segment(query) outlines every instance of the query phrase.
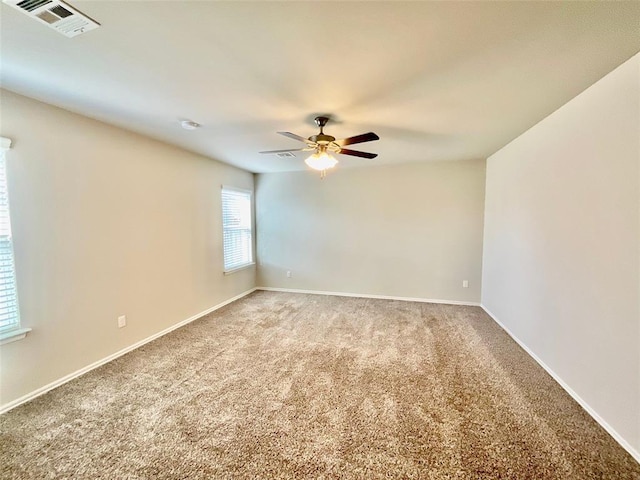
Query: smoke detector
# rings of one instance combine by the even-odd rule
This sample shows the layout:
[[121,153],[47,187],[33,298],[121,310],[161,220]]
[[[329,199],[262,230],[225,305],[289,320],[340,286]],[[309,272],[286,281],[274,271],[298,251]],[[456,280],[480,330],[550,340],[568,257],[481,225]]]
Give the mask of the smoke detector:
[[97,28],[101,25],[64,2],[59,0],[3,0],[4,3],[13,7],[64,35],[70,38]]
[[198,123],[190,120],[182,120],[180,123],[183,129],[188,130],[196,130],[196,129],[201,127],[202,126]]

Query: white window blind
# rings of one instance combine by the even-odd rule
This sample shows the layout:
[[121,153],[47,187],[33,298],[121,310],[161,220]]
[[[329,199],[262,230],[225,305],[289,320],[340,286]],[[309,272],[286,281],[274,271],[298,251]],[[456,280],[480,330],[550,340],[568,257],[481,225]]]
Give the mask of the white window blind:
[[222,191],[223,242],[224,256],[224,271],[228,272],[249,265],[253,263],[252,250],[252,226],[251,203],[251,192],[234,188],[223,186]]
[[5,153],[10,144],[9,140],[2,138],[0,143],[0,332],[4,332],[20,328],[20,326],[17,291],[16,284],[12,238],[9,211],[9,203],[5,159]]

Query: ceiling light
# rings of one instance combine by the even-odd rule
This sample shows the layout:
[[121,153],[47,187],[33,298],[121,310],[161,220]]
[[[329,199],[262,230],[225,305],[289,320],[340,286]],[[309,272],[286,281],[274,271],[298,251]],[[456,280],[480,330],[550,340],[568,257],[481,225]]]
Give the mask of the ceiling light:
[[198,123],[190,120],[182,120],[180,123],[183,129],[188,130],[194,130],[202,126]]
[[314,169],[319,171],[323,171],[334,167],[339,162],[334,158],[332,157],[324,150],[313,154],[306,159],[305,162],[308,166]]

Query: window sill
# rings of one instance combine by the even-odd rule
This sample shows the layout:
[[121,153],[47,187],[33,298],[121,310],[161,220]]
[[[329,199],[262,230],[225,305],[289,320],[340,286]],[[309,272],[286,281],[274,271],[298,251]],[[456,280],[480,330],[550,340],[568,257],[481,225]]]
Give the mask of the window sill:
[[13,330],[2,333],[0,333],[0,345],[2,345],[23,339],[26,337],[27,333],[31,331],[31,328],[21,328],[19,329]]
[[234,273],[254,266],[256,262],[252,262],[229,270],[224,270],[223,273],[225,275],[233,274]]

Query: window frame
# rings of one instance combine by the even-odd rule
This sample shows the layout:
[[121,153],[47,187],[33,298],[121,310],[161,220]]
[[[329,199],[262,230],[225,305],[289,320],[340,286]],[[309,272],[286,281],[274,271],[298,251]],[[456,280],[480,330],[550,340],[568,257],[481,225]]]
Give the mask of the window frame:
[[[221,194],[220,192],[221,208],[222,238],[222,248],[223,274],[228,275],[244,269],[249,268],[255,265],[254,239],[255,239],[254,213],[253,198],[254,193],[252,190],[226,185],[221,185]],[[249,204],[249,253],[249,261],[244,263],[227,268],[226,263],[225,241],[224,240],[226,230],[224,220],[224,212],[225,208],[224,203],[224,191],[248,195]]]
[[11,140],[4,137],[0,137],[0,169],[3,170],[6,195],[6,218],[8,225],[8,234],[7,238],[8,244],[8,250],[10,253],[10,275],[12,278],[13,297],[16,305],[15,319],[12,323],[0,328],[0,345],[22,339],[31,329],[22,327],[21,322],[17,278],[15,262],[15,255],[13,243],[13,237],[11,229],[11,220],[7,165],[7,153],[11,147]]

